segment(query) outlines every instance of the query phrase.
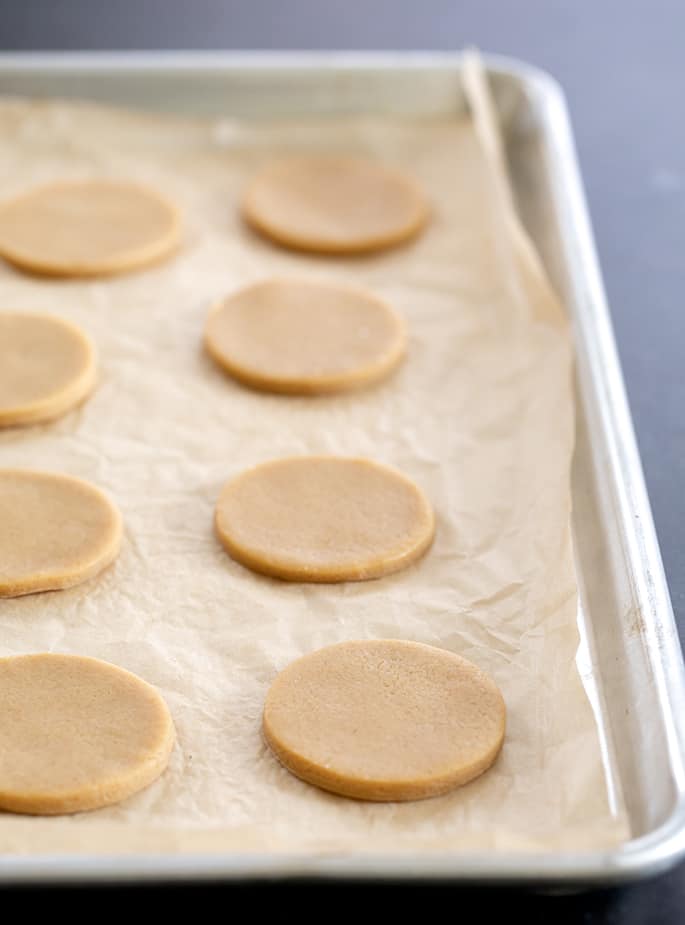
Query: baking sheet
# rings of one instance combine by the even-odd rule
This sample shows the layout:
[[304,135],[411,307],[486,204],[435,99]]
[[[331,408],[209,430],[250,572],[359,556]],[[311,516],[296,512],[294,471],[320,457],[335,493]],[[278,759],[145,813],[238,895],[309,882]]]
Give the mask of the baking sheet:
[[[569,332],[512,230],[505,197],[493,197],[492,169],[469,122],[446,119],[355,118],[282,124],[152,118],[75,104],[8,102],[0,104],[0,173],[6,194],[57,176],[116,175],[151,183],[175,199],[187,217],[183,252],[171,263],[142,274],[101,282],[46,282],[2,270],[0,294],[13,309],[54,311],[81,324],[99,344],[102,382],[92,401],[54,426],[6,432],[0,439],[3,464],[51,468],[88,478],[110,491],[124,512],[127,534],[121,558],[105,575],[79,588],[1,603],[2,655],[47,649],[95,655],[129,668],[159,687],[173,711],[180,739],[169,771],[157,784],[118,807],[60,820],[0,816],[0,847],[5,851],[258,850],[357,852],[478,849],[537,850],[610,847],[627,837],[625,817],[609,810],[595,724],[575,667],[577,602],[568,523],[572,427]],[[380,636],[410,638],[458,651],[494,674],[510,709],[505,750],[491,773],[449,796],[417,804],[374,806],[325,795],[292,778],[274,762],[258,735],[264,692],[277,671],[298,655],[337,640]],[[275,456],[309,451],[367,455],[397,466],[422,484],[439,515],[436,545],[416,568],[377,582],[310,588],[257,577],[228,560],[211,533],[212,507],[223,481],[246,466]],[[395,378],[372,391],[342,398],[288,399],[253,394],[221,376],[199,350],[202,325],[210,303],[231,289],[275,272],[304,273],[365,283],[394,303],[411,325],[409,359]],[[270,156],[317,149],[384,157],[417,175],[433,202],[434,219],[426,235],[408,248],[364,260],[323,260],[278,252],[243,229],[234,207],[246,178]]]

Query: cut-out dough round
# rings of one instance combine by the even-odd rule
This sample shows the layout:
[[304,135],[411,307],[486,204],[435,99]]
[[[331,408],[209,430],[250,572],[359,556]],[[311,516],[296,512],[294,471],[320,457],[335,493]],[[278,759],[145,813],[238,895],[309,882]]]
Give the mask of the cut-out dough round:
[[276,756],[287,769],[308,783],[344,796],[373,801],[401,801],[422,799],[443,794],[476,778],[493,764],[500,750],[505,732],[505,705],[497,685],[476,665],[446,650],[412,642],[394,640],[352,641],[324,648],[298,659],[278,675],[267,695],[263,717],[264,736]]
[[95,351],[91,342],[80,329],[68,322],[53,316],[7,312],[0,312],[0,427],[37,423],[57,418],[79,404],[93,389],[96,377]]
[[122,533],[121,516],[110,500],[96,487],[82,480],[59,474],[32,471],[0,469],[0,597],[13,597],[35,592],[68,588],[97,574],[113,561],[119,550]]
[[39,187],[0,205],[0,257],[26,271],[38,274],[71,277],[85,277],[106,275],[134,270],[160,260],[171,252],[178,244],[180,224],[177,209],[153,191],[136,185],[106,180],[64,181]]
[[348,157],[321,156],[293,158],[269,164],[257,175],[248,188],[243,201],[243,215],[254,228],[278,243],[295,249],[332,254],[349,254],[373,252],[397,245],[415,236],[426,224],[428,212],[425,198],[417,183],[397,169],[374,161]]
[[0,659],[0,755],[0,809],[20,813],[54,815],[95,809],[120,801],[151,784],[165,770],[175,739],[173,722],[164,700],[153,687],[128,671],[95,658],[43,653]]
[[365,386],[385,377],[398,365],[404,353],[405,335],[403,322],[391,308],[371,294],[348,286],[299,280],[273,279],[242,289],[226,299],[211,313],[207,323],[205,341],[208,352],[224,370],[247,385],[258,389],[291,394],[321,394]]
[[333,457],[293,457],[265,463],[240,474],[224,486],[216,506],[215,523],[220,541],[233,558],[255,571],[285,580],[308,582],[336,582],[372,579],[403,569],[415,561],[427,550],[434,536],[434,515],[428,500],[416,485],[399,472],[368,460]]

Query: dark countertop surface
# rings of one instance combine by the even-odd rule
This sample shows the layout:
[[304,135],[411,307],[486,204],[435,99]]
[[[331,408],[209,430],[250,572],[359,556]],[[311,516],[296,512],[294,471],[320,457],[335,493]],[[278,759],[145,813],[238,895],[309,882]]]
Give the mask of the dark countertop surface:
[[[407,0],[292,0],[284,3],[277,0],[120,0],[116,3],[95,3],[90,0],[0,0],[2,50],[147,49],[458,49],[468,44],[526,60],[552,72],[567,93],[614,325],[660,543],[681,638],[685,638],[685,368],[682,357],[685,340],[685,128],[682,99],[685,82],[685,4],[676,0]],[[588,923],[675,923],[685,919],[685,865],[646,884],[573,896],[537,897],[508,890],[453,890],[448,899],[460,911],[521,913],[522,921],[580,921]],[[397,888],[396,893],[428,901],[425,891]],[[331,896],[317,888],[310,898],[325,902]],[[225,902],[229,897],[213,889],[207,898]],[[282,893],[295,899],[293,887]]]

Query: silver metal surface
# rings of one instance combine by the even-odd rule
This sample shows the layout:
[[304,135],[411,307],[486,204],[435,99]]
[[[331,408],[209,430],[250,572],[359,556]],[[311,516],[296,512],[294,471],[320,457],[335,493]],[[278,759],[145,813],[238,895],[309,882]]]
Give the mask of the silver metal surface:
[[[161,855],[129,856],[0,856],[0,881],[112,881],[276,877],[443,878],[462,881],[527,882],[537,885],[603,883],[631,879],[662,871],[685,854],[685,673],[616,352],[563,95],[551,77],[517,62],[486,58],[503,127],[512,181],[520,212],[571,315],[576,338],[577,442],[572,478],[574,531],[587,679],[606,749],[611,788],[623,797],[633,834],[631,840],[612,851],[535,855],[502,853],[395,856]],[[0,55],[0,94],[85,98],[141,108],[233,116],[303,115],[352,112],[418,113],[459,113],[463,108],[459,55],[298,54],[131,54]]]

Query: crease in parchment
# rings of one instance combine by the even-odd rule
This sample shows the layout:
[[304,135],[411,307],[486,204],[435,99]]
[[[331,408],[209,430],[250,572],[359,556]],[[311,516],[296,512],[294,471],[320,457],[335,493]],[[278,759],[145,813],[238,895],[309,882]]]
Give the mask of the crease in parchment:
[[[477,83],[468,70],[476,125],[457,118],[401,119],[368,116],[260,123],[140,115],[88,104],[0,100],[0,174],[7,196],[36,182],[66,176],[117,175],[150,184],[176,201],[185,217],[184,244],[176,259],[147,271],[106,280],[47,282],[0,268],[0,302],[18,311],[51,311],[81,325],[99,346],[99,388],[81,410],[52,425],[0,433],[0,464],[52,469],[89,479],[109,492],[124,514],[125,540],[117,563],[96,579],[69,590],[0,602],[0,654],[46,651],[76,652],[110,660],[156,685],[171,707],[179,738],[168,770],[157,783],[118,806],[68,818],[40,819],[0,814],[0,852],[265,851],[336,853],[590,850],[615,845],[627,837],[626,815],[608,805],[596,726],[575,664],[577,596],[569,524],[569,469],[573,446],[572,351],[567,324],[492,166]],[[277,672],[300,654],[349,638],[407,638],[450,649],[474,661],[496,678],[508,707],[506,746],[491,772],[452,794],[419,803],[376,805],[344,800],[301,783],[278,765],[260,738],[263,697]],[[211,531],[213,507],[223,482],[243,468],[279,455],[332,453],[373,458],[401,469],[425,490],[437,511],[437,540],[425,558],[407,571],[376,581],[334,586],[289,585],[252,574],[228,558]],[[386,382],[360,393],[319,399],[293,399],[254,393],[225,377],[201,351],[202,326],[212,303],[237,287],[278,272],[365,284],[389,301],[409,322],[409,351],[404,365]],[[383,158],[416,176],[432,203],[432,220],[424,235],[408,246],[363,260],[314,258],[279,250],[244,228],[236,209],[243,186],[259,165],[284,152],[334,151]]]
[[497,242],[499,255],[508,279],[508,284],[518,309],[524,315],[532,312],[532,317],[552,323],[565,324],[567,320],[562,306],[543,268],[535,247],[525,231],[516,209],[507,170],[502,138],[491,92],[481,58],[477,51],[469,50],[464,53],[462,70],[465,94],[484,158],[490,169],[491,183],[489,191],[491,224],[491,231]]

